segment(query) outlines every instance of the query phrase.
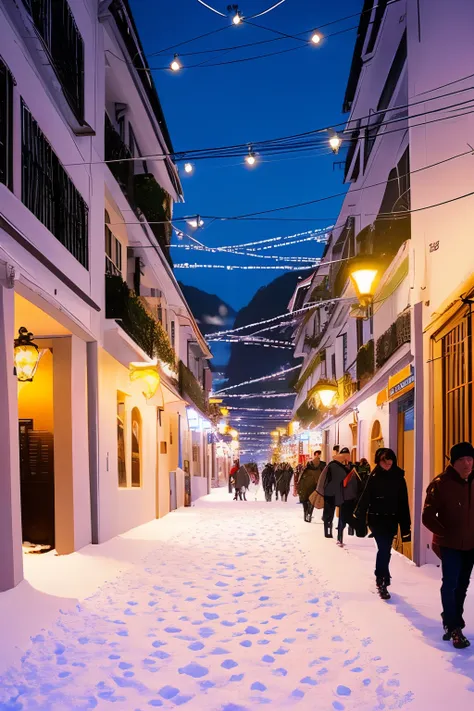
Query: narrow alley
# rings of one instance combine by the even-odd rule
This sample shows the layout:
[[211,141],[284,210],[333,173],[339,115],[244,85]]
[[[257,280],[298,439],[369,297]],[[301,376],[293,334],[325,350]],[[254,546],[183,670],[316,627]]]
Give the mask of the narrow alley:
[[[223,488],[202,499],[193,508],[183,509],[101,546],[91,547],[69,557],[26,556],[26,580],[0,600],[2,642],[0,690],[0,708],[18,711],[56,711],[116,708],[125,711],[144,711],[149,708],[225,711],[247,711],[265,705],[272,709],[370,710],[467,708],[474,697],[474,652],[457,653],[441,639],[438,604],[438,569],[426,567],[420,570],[395,554],[392,600],[387,604],[375,596],[372,571],[374,554],[371,540],[349,539],[345,550],[323,537],[318,515],[307,525],[294,498],[289,503],[256,501],[233,502]],[[474,606],[470,599],[467,633],[473,632]],[[17,609],[17,621],[12,623],[14,606],[25,605],[24,613]],[[11,647],[18,647],[14,666],[6,666],[14,657]]]

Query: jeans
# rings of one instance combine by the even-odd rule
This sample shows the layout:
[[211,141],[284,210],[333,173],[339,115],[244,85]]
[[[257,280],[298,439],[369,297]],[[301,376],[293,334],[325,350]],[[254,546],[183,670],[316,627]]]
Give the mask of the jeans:
[[332,526],[333,521],[335,514],[336,505],[334,496],[325,496],[324,498],[323,521],[328,525]]
[[393,535],[389,534],[380,534],[374,533],[374,537],[378,548],[376,559],[375,576],[378,578],[384,578],[388,585],[390,579],[390,574],[389,565],[391,557],[391,552],[393,539]]
[[314,508],[312,504],[311,504],[309,500],[305,501],[303,501],[304,519],[306,522],[307,518],[311,519]]
[[464,623],[463,617],[465,597],[466,597],[471,575],[474,565],[474,550],[464,551],[441,547],[442,575],[441,597],[443,610],[442,617],[445,626],[450,633],[457,628],[464,628]]

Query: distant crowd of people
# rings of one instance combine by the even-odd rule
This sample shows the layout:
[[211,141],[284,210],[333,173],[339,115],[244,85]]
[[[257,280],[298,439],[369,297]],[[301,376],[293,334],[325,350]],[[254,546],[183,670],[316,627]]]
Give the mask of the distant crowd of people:
[[[374,539],[377,547],[375,566],[376,589],[383,600],[391,599],[388,590],[391,582],[390,563],[393,540],[399,535],[403,543],[411,542],[411,521],[408,494],[404,471],[398,466],[395,451],[384,446],[375,452],[375,466],[371,469],[369,462],[365,459],[352,463],[349,448],[334,446],[330,463],[321,460],[321,450],[316,450],[312,459],[305,465],[298,465],[295,470],[287,463],[266,465],[262,472],[261,482],[267,503],[271,502],[274,493],[276,500],[287,501],[293,478],[293,495],[299,496],[305,522],[311,523],[315,508],[322,511],[323,530],[325,538],[332,539],[335,515],[338,510],[336,543],[343,548],[346,527],[350,536],[364,537],[368,535]],[[471,646],[464,634],[464,605],[474,565],[474,447],[469,443],[463,442],[451,447],[450,463],[444,472],[432,481],[427,491],[422,518],[423,524],[433,535],[433,550],[441,560],[442,572],[441,600],[442,606],[443,640],[452,642],[456,650]],[[229,492],[234,492],[234,500],[246,500],[246,493],[251,485],[259,486],[260,478],[256,464],[242,465],[236,460],[229,476]]]

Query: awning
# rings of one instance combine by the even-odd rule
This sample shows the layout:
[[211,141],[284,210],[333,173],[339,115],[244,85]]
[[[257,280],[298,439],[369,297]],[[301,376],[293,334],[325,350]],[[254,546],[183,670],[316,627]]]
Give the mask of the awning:
[[392,401],[404,395],[414,389],[415,383],[415,377],[413,365],[408,365],[393,376],[389,377],[388,384],[388,400]]
[[376,399],[376,405],[380,407],[388,401],[388,388],[386,387],[378,393]]

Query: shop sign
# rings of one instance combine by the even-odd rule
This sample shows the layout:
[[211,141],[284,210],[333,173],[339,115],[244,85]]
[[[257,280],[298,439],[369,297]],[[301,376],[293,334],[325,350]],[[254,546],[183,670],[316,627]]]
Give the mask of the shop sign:
[[389,378],[388,391],[388,398],[390,402],[400,397],[413,389],[415,382],[414,366],[409,365],[394,376]]

